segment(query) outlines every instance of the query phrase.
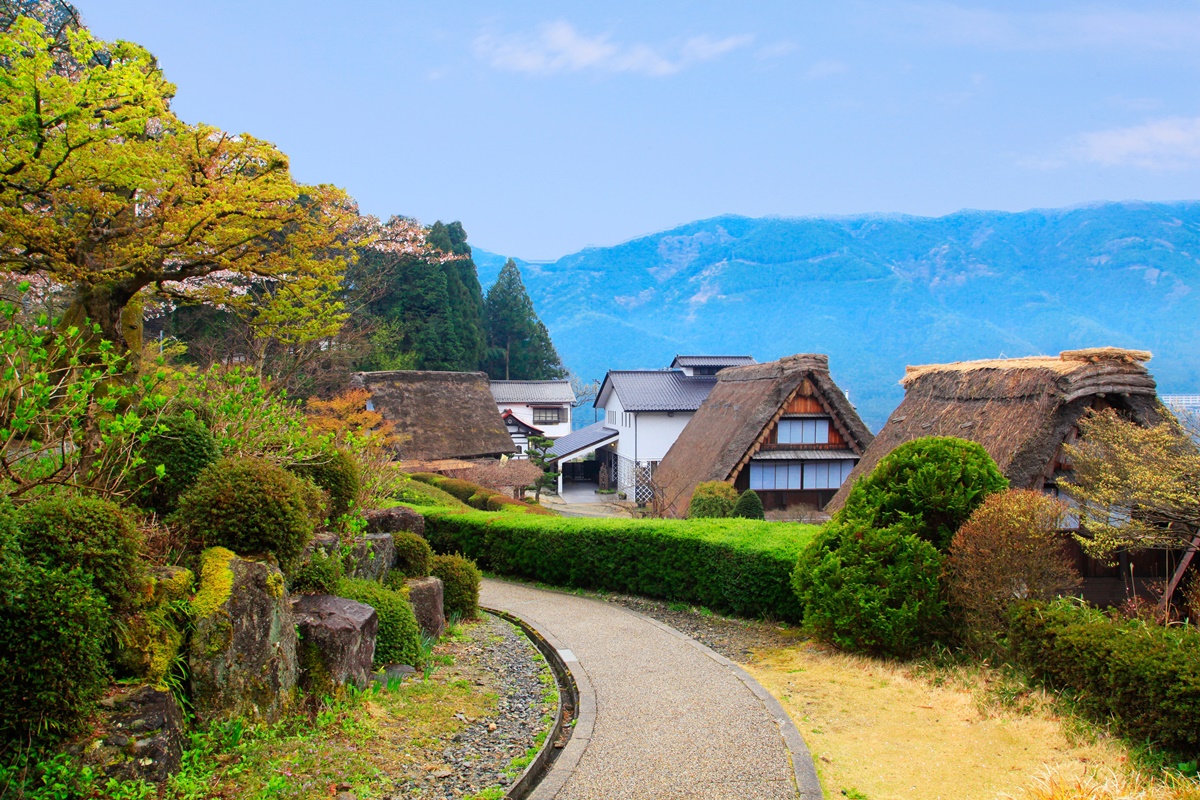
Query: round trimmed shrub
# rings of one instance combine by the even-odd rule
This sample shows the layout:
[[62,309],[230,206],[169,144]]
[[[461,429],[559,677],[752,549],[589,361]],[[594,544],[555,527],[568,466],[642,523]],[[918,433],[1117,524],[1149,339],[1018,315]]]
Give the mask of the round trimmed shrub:
[[395,559],[391,574],[399,573],[405,578],[417,578],[429,576],[433,554],[429,544],[422,536],[411,532],[402,531],[392,533],[395,552]]
[[343,564],[339,553],[328,554],[324,548],[318,547],[312,551],[308,559],[296,568],[289,582],[291,592],[301,594],[313,594],[334,595],[343,576]]
[[493,497],[503,497],[503,493],[481,487],[477,491],[468,498],[468,505],[479,510],[488,510],[489,502]]
[[105,647],[112,625],[107,603],[80,569],[65,572],[25,562],[14,548],[6,546],[0,556],[0,741],[48,742],[80,730],[110,681]]
[[307,479],[326,492],[329,498],[328,514],[331,519],[336,520],[350,511],[357,501],[361,484],[361,477],[357,462],[342,449],[331,449],[289,466],[288,470],[294,474]]
[[761,499],[755,491],[748,489],[739,496],[731,512],[730,517],[762,520],[766,518]]
[[940,553],[929,543],[910,533],[904,525],[877,530],[859,521],[833,522],[826,525],[802,552],[791,580],[803,610],[803,623],[813,634],[844,649],[905,656],[911,654],[941,628],[945,607],[939,596]]
[[[163,417],[159,422],[163,429],[153,434],[138,453],[145,461],[136,474],[140,485],[136,498],[138,504],[162,514],[168,514],[176,508],[179,496],[193,485],[201,472],[220,457],[220,449],[210,430],[194,416],[184,415]],[[164,471],[162,477],[157,477],[157,469],[160,465]]]
[[975,442],[949,437],[926,437],[902,444],[881,460],[872,472],[854,485],[839,516],[843,520],[862,521],[875,528],[903,525],[911,532],[942,550],[947,549],[955,532],[988,495],[1006,490],[1008,482],[984,448]]
[[688,506],[687,517],[691,519],[698,518],[724,518],[730,516],[738,497],[736,489],[731,485],[722,481],[700,482],[696,487]]
[[138,556],[142,545],[142,536],[127,513],[112,502],[95,497],[60,495],[48,495],[21,507],[17,511],[16,524],[21,533],[21,549],[26,561],[46,568],[67,571],[77,568],[92,581],[94,587],[114,609],[124,609],[133,605],[142,582],[143,565]]
[[436,473],[422,472],[412,473],[408,476],[413,480],[431,485],[436,485],[447,479],[447,477]]
[[420,631],[411,605],[403,593],[373,581],[357,579],[343,579],[338,586],[336,595],[368,605],[376,610],[379,622],[374,660],[374,667],[379,668],[396,663],[420,667]]
[[456,615],[462,619],[472,619],[478,616],[478,602],[482,576],[474,561],[459,554],[451,555],[434,555],[431,562],[430,574],[443,580],[444,608],[446,616]]
[[311,491],[304,481],[275,464],[257,458],[227,458],[214,463],[203,472],[194,486],[181,497],[174,519],[203,547],[223,546],[240,555],[273,554],[286,574],[290,572],[315,530],[309,507]]
[[465,503],[469,503],[471,497],[481,491],[482,487],[465,480],[446,478],[435,484],[438,488],[450,494]]

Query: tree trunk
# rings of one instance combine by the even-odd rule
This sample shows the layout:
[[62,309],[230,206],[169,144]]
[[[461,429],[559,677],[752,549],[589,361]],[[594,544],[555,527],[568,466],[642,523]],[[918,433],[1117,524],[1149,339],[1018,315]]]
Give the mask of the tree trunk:
[[[106,340],[112,342],[117,352],[126,358],[127,372],[136,373],[139,368],[143,341],[142,304],[134,299],[142,287],[131,282],[77,285],[75,298],[64,314],[60,326],[64,329],[71,326],[77,327],[88,341]],[[92,333],[92,325],[99,327],[98,335]]]

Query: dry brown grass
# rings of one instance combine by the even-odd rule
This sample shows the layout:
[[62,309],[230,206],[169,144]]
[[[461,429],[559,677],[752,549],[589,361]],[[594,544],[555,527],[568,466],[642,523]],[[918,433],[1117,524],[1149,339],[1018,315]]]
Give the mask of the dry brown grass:
[[1039,692],[1019,692],[997,672],[984,669],[968,670],[918,669],[879,660],[833,652],[807,642],[797,647],[759,651],[745,668],[784,705],[810,747],[827,795],[887,800],[991,800],[1003,792],[1017,792],[1051,767],[1062,780],[1082,778],[1094,769],[1123,770],[1128,755],[1117,743],[1083,730],[1055,714],[1052,700]]
[[1200,800],[1200,783],[1185,778],[1166,776],[1160,780],[1152,780],[1143,775],[1135,773],[1124,774],[1109,770],[1098,770],[1091,774],[1082,776],[1061,774],[1060,770],[1049,768],[1034,778],[1031,784],[1015,795],[1002,794],[1000,800]]

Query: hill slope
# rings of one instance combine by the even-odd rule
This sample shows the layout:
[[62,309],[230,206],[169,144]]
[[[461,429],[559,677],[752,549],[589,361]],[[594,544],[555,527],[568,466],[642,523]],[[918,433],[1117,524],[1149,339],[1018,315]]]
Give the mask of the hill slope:
[[[567,367],[587,378],[601,377],[608,368],[664,368],[676,353],[748,353],[763,361],[798,352],[828,352],[834,378],[847,390],[867,423],[877,431],[903,395],[898,383],[907,364],[1051,353],[1070,348],[1109,345],[1144,348],[1156,354],[1150,366],[1164,392],[1198,391],[1200,382],[1200,202],[1164,204],[1120,203],[1017,213],[966,211],[938,218],[885,215],[801,219],[717,217],[606,248],[589,248],[551,263],[519,262],[531,296]],[[484,286],[493,280],[504,258],[476,249],[475,257]]]

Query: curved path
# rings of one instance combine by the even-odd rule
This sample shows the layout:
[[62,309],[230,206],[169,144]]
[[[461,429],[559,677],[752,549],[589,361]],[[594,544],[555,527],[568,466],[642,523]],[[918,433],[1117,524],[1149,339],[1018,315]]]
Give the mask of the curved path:
[[822,797],[809,754],[798,732],[774,698],[731,661],[668,626],[614,604],[497,580],[484,580],[480,604],[520,616],[557,648],[579,684],[579,707],[573,736],[530,797],[534,800],[633,800],[701,798],[716,800],[817,800]]

